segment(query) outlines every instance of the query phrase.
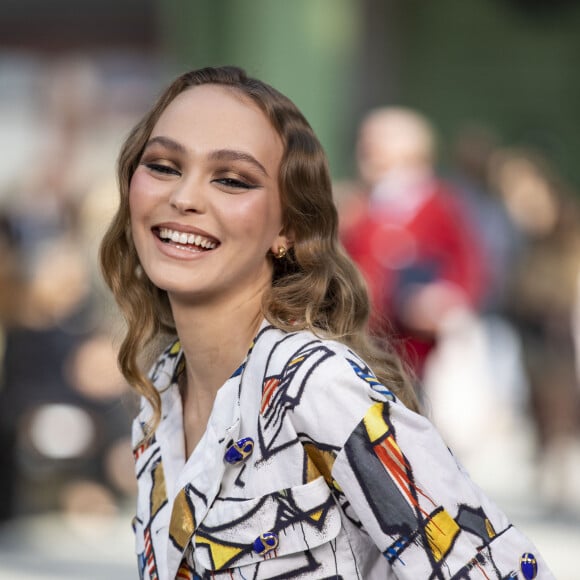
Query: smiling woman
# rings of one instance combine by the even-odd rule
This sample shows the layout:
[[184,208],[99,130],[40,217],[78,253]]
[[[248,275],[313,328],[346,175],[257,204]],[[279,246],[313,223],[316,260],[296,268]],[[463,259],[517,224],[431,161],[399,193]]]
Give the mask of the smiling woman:
[[[186,300],[188,312],[195,308],[196,313],[177,317],[176,324],[200,313],[215,320],[240,304],[249,317],[245,324],[251,327],[260,308],[261,294],[271,284],[272,264],[267,252],[275,253],[280,246],[288,247],[291,241],[282,231],[280,195],[278,189],[277,174],[283,150],[279,136],[257,105],[220,86],[204,85],[183,92],[164,110],[154,128],[131,180],[129,195],[133,239],[144,271],[154,284],[167,292],[174,314]],[[234,352],[228,370],[233,371],[243,353]],[[254,327],[242,342],[245,349],[258,327]],[[219,376],[215,388],[219,387],[228,376]],[[162,230],[171,235],[162,237]]]
[[[468,479],[428,420],[421,416],[411,383],[387,342],[380,343],[368,335],[369,300],[361,277],[337,241],[337,220],[325,154],[305,118],[285,96],[235,67],[196,70],[178,77],[129,136],[119,157],[120,206],[100,248],[103,273],[125,316],[128,330],[118,358],[127,381],[143,396],[141,410],[132,427],[139,495],[134,527],[141,578],[153,579],[234,578],[517,578],[552,578],[532,543],[510,525],[503,513]],[[143,352],[158,344],[164,340],[148,376],[138,363]]]

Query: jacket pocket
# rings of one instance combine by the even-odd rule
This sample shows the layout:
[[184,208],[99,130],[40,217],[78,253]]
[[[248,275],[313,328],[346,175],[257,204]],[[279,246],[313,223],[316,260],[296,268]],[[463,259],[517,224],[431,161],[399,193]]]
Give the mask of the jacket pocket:
[[[310,483],[274,492],[261,497],[245,500],[227,499],[216,501],[194,534],[195,560],[207,570],[216,571],[253,564],[310,550],[329,542],[337,537],[341,528],[340,514],[326,482],[322,476]],[[273,534],[277,541],[276,547],[266,552],[254,549],[256,540],[266,532]]]

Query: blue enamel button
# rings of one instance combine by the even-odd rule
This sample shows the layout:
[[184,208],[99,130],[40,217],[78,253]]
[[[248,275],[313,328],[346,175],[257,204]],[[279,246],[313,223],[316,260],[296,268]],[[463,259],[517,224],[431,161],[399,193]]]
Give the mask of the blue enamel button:
[[259,555],[264,555],[269,552],[277,548],[279,542],[277,535],[272,532],[265,532],[258,537],[253,543],[253,550]]
[[523,575],[526,580],[532,580],[536,577],[537,573],[537,562],[534,554],[530,553],[524,553],[520,559],[520,568]]
[[254,445],[254,441],[250,436],[239,440],[231,445],[226,451],[224,457],[225,461],[231,464],[237,464],[243,461],[249,457],[253,451]]

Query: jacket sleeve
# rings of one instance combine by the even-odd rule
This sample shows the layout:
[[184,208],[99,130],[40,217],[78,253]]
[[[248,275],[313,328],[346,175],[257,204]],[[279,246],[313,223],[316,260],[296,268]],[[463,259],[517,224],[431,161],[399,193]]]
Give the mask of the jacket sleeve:
[[[333,442],[325,447],[337,449],[331,469],[331,483],[339,503],[350,519],[359,523],[387,560],[398,578],[412,580],[427,578],[483,579],[488,578],[554,578],[535,547],[528,538],[511,525],[504,513],[476,486],[458,463],[428,419],[408,409],[375,380],[367,366],[354,356],[338,357],[320,370],[316,388],[307,398],[308,403],[301,415],[309,415],[302,426],[310,441]],[[521,571],[521,565],[530,573],[526,577]]]

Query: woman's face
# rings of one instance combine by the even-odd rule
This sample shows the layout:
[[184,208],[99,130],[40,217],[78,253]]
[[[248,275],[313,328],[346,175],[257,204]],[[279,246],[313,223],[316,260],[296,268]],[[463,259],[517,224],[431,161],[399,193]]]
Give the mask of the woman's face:
[[261,294],[271,283],[271,264],[267,254],[289,244],[282,234],[282,214],[278,183],[278,173],[283,151],[282,141],[261,110],[239,92],[216,85],[204,85],[184,91],[167,107],[154,127],[139,164],[131,180],[129,197],[133,240],[143,269],[154,284],[169,293],[170,298],[201,303],[226,300],[243,301]]

